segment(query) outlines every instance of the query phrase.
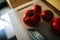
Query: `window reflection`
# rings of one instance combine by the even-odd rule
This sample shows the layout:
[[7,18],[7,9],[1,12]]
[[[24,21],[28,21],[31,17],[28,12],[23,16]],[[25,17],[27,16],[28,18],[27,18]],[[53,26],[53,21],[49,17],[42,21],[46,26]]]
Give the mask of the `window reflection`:
[[4,14],[6,15],[2,15],[0,18],[0,30],[4,29],[6,27],[4,26],[9,26],[9,22],[10,20],[8,14]]

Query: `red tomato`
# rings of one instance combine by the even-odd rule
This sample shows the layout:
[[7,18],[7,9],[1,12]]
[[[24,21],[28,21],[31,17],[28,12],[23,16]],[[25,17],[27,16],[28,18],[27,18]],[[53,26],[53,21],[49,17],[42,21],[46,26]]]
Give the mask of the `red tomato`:
[[42,13],[42,15],[41,15],[43,20],[49,22],[54,18],[54,15],[52,11],[48,10],[44,10]]
[[31,8],[39,13],[41,13],[42,10],[40,6],[39,5],[35,5],[33,6],[35,7]]
[[29,10],[25,12],[23,16],[23,21],[26,25],[30,26],[34,26],[38,24],[40,21],[40,15],[38,14],[39,13],[33,10]]
[[51,23],[51,27],[53,30],[55,32],[59,34],[60,34],[60,18],[55,18]]

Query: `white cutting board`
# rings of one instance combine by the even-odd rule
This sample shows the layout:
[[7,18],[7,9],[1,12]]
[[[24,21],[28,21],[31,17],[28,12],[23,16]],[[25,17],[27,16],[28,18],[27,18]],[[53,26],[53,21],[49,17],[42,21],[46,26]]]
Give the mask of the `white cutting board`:
[[[8,13],[10,17],[13,27],[14,28],[17,39],[18,40],[32,40],[32,39],[29,35],[26,29],[23,24],[22,24],[20,19],[18,15],[20,14],[15,10],[20,10],[20,9],[32,4],[37,1],[34,0],[32,1],[31,1],[23,5],[21,5],[18,7],[14,9],[13,9]],[[22,10],[21,12],[23,12]],[[21,15],[21,17],[22,17],[22,16]]]
[[[22,18],[23,20],[23,15],[27,9],[28,11],[30,9],[35,5],[31,5],[31,6],[25,8],[15,13],[11,13],[9,14],[12,22],[13,23],[16,34],[18,40],[32,40],[28,37],[31,37],[27,34],[29,33],[25,33],[28,32],[24,29],[29,29],[31,27],[24,24]],[[50,25],[51,24],[44,21],[43,22],[42,18],[39,24],[39,26],[38,24],[36,30],[37,30],[43,34],[48,40],[58,40],[59,39],[60,40],[60,37],[59,37],[54,34],[53,33],[51,30]],[[56,15],[58,14],[56,13],[43,3],[42,1],[38,0],[33,4],[37,4],[41,6],[42,7],[42,11],[47,9],[52,11],[54,14],[54,18],[56,18],[60,17],[60,16]],[[19,8],[21,7],[16,8],[15,10]],[[14,16],[13,17],[13,15],[14,15]]]

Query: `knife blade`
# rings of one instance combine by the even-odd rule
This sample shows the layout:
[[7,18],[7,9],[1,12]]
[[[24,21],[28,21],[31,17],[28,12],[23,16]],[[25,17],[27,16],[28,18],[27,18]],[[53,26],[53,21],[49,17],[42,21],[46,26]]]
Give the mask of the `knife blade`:
[[34,29],[28,29],[29,34],[32,38],[34,40],[46,40],[44,36],[40,33]]

